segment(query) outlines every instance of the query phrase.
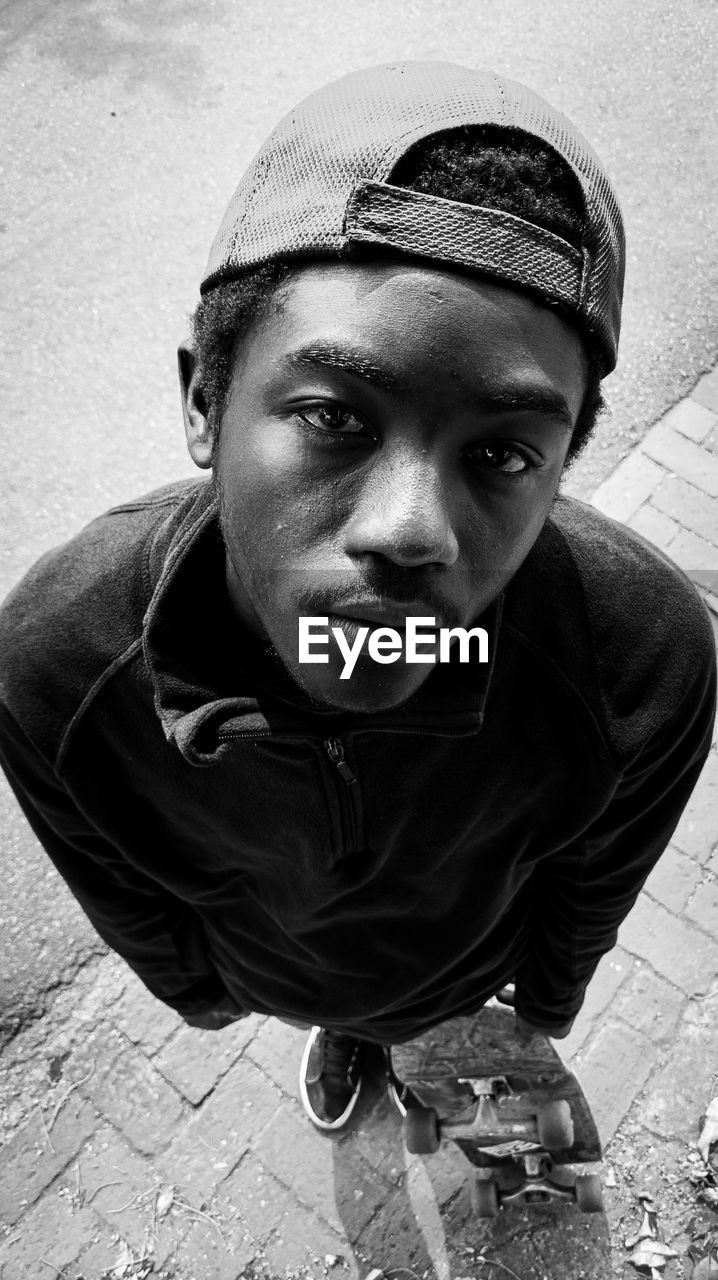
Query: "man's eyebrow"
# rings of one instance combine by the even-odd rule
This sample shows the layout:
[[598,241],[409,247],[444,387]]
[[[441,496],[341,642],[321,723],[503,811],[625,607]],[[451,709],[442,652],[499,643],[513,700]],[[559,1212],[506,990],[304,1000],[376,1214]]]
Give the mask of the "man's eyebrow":
[[300,369],[324,366],[347,372],[390,391],[399,390],[400,380],[391,369],[368,357],[362,352],[352,347],[324,341],[316,341],[302,346],[288,354],[286,360],[289,365]]
[[[329,341],[317,340],[290,351],[284,359],[291,368],[310,369],[320,366],[332,368],[355,375],[388,391],[395,392],[401,389],[401,381],[393,370],[354,347]],[[506,411],[539,413],[555,422],[562,422],[568,430],[573,430],[574,420],[567,402],[560,392],[540,384],[521,387],[488,387],[478,395],[475,402],[478,408],[485,412],[498,414]]]
[[485,411],[499,413],[508,411],[521,412],[532,412],[545,416],[555,422],[562,422],[568,430],[573,430],[575,422],[567,401],[561,393],[548,387],[536,385],[516,388],[491,388],[481,395],[478,402]]

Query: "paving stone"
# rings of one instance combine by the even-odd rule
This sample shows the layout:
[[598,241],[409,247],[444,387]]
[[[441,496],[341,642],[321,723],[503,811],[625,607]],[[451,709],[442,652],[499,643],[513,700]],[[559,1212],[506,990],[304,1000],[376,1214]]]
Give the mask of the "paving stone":
[[627,521],[649,497],[652,492],[665,476],[665,472],[650,458],[636,450],[623,459],[612,474],[600,485],[591,498],[592,505],[605,514],[617,520]]
[[[705,583],[700,584],[702,597],[710,613],[710,620],[713,628],[716,646],[718,650],[718,581],[713,589]],[[716,741],[715,734],[713,740]]]
[[118,1050],[112,1040],[113,1030],[105,1020],[111,1014],[117,982],[117,973],[104,960],[99,963],[90,962],[75,982],[61,991],[52,1004],[52,1010],[36,1020],[31,1020],[5,1047],[2,1057],[2,1097],[0,1103],[0,1141],[4,1146],[22,1125],[29,1114],[41,1105],[51,1114],[57,1102],[72,1082],[84,1075],[93,1063]]
[[39,1109],[31,1115],[26,1124],[3,1149],[0,1167],[0,1221],[6,1224],[15,1223],[27,1207],[33,1203],[67,1165],[100,1122],[97,1113],[91,1104],[77,1093],[73,1093],[63,1105],[53,1125],[51,1108],[44,1113],[45,1126],[50,1130],[48,1138]]
[[230,1176],[222,1185],[219,1195],[235,1207],[241,1220],[241,1226],[248,1240],[263,1242],[271,1232],[288,1214],[303,1212],[305,1208],[285,1185],[266,1169],[254,1153],[249,1152],[242,1159]]
[[718,970],[718,954],[713,940],[691,923],[677,917],[642,892],[637,903],[619,931],[621,945],[650,963],[656,971],[687,994],[699,989],[704,989],[706,966],[712,965],[714,971]]
[[[115,1276],[126,1275],[128,1280],[136,1273],[127,1267],[130,1260],[138,1261],[143,1260],[154,1267],[151,1274],[159,1280],[181,1280],[179,1273],[175,1272],[172,1260],[182,1237],[175,1224],[169,1224],[165,1221],[158,1222],[154,1234],[149,1237],[140,1249],[134,1248],[115,1231],[111,1230],[105,1223],[96,1219],[99,1229],[92,1244],[79,1255],[67,1280],[114,1280]],[[185,1234],[191,1222],[182,1228]]]
[[[308,1266],[312,1275],[323,1272],[325,1254],[345,1259],[352,1252],[343,1233],[338,1233],[314,1211],[298,1201],[295,1195],[266,1169],[249,1153],[221,1189],[221,1196],[235,1205],[247,1240],[262,1241],[257,1255],[273,1275]],[[338,1264],[330,1270],[335,1279],[356,1274],[353,1268]]]
[[683,530],[671,543],[667,552],[674,561],[698,586],[718,594],[718,548],[689,531]]
[[181,1187],[184,1197],[199,1208],[209,1201],[216,1187],[228,1177],[246,1152],[273,1118],[281,1113],[286,1101],[276,1086],[252,1063],[240,1058],[156,1163],[163,1176]]
[[[617,1253],[624,1256],[623,1241],[637,1235],[644,1214],[638,1195],[646,1194],[653,1198],[659,1212],[659,1226],[665,1238],[667,1223],[669,1233],[667,1237],[672,1247],[684,1255],[691,1243],[699,1234],[695,1220],[698,1204],[690,1191],[686,1176],[686,1144],[660,1138],[635,1119],[642,1105],[640,1099],[635,1105],[628,1122],[622,1126],[609,1148],[612,1163],[624,1192],[605,1193],[611,1220],[613,1242]],[[681,1274],[669,1263],[667,1272],[655,1273],[666,1280],[673,1280]],[[682,1247],[675,1231],[690,1225],[690,1233]],[[629,1280],[629,1270],[618,1272],[622,1280]],[[630,1280],[638,1280],[639,1273],[630,1269]],[[616,1205],[611,1213],[611,1200]]]
[[81,970],[76,981],[59,995],[57,1003],[53,1010],[58,1022],[63,1023],[72,1018],[74,1038],[81,1036],[89,1030],[94,1031],[103,1023],[110,1020],[125,990],[131,973],[126,964],[113,952],[88,967],[89,973]]
[[662,423],[699,443],[703,441],[718,421],[715,413],[711,412],[710,406],[706,406],[693,395],[676,404],[664,417]]
[[150,1161],[137,1154],[112,1126],[104,1125],[94,1134],[78,1155],[77,1161],[67,1170],[63,1180],[68,1192],[80,1189],[86,1203],[106,1224],[109,1229],[116,1232],[136,1250],[142,1252],[155,1226],[155,1205],[162,1180]]
[[718,880],[711,877],[697,887],[686,908],[685,913],[687,917],[694,921],[708,933],[712,934],[714,938],[718,938]]
[[185,1025],[175,1033],[155,1057],[153,1064],[172,1085],[194,1105],[198,1105],[215,1087],[257,1033],[263,1019],[256,1015],[251,1015],[220,1031],[202,1031]]
[[651,1130],[668,1138],[680,1138],[687,1142],[696,1142],[707,1105],[716,1092],[716,1072],[718,1061],[718,1021],[715,1017],[715,1001],[691,1005],[684,1016],[677,1036],[665,1060],[652,1080],[644,1098],[639,1101],[636,1111],[639,1120]]
[[650,458],[712,496],[718,496],[718,459],[709,452],[664,424],[660,423],[648,432],[641,443],[640,449]]
[[320,1133],[302,1113],[287,1102],[285,1109],[267,1126],[253,1148],[260,1163],[291,1189],[300,1202],[319,1213],[338,1232],[353,1242],[376,1211],[386,1195],[389,1184],[359,1156],[332,1134]]
[[176,1012],[154,997],[135,975],[131,974],[124,994],[113,1012],[113,1022],[133,1044],[137,1045],[148,1057],[154,1055],[177,1029],[185,1024]]
[[691,399],[713,411],[714,413],[718,414],[718,377],[715,370],[702,378],[693,390],[691,394]]
[[454,1144],[446,1143],[441,1145],[438,1151],[424,1157],[405,1153],[405,1175],[402,1184],[418,1221],[427,1225],[438,1209],[444,1207],[454,1200],[466,1182],[467,1166],[465,1158]]
[[600,1028],[586,1050],[575,1060],[574,1065],[585,1093],[590,1102],[602,1142],[606,1144],[612,1137],[651,1073],[658,1051],[643,1035],[624,1025],[609,1023]]
[[697,534],[712,544],[718,543],[718,505],[715,500],[696,487],[677,476],[671,476],[662,481],[651,496],[651,504],[672,521]]
[[101,1062],[88,1082],[80,1086],[85,1095],[92,1100],[98,1111],[120,1129],[138,1151],[150,1155],[162,1150],[171,1141],[184,1114],[184,1106],[177,1094],[153,1068],[143,1054],[116,1032],[119,1047],[116,1055]]
[[703,447],[715,454],[718,454],[718,429],[714,429],[706,438],[703,442]]
[[76,1276],[72,1276],[72,1280],[95,1280],[99,1277],[104,1276],[118,1265],[122,1256],[122,1242],[108,1233],[101,1235],[84,1251],[78,1257],[75,1261]]
[[173,1257],[172,1269],[176,1276],[193,1280],[239,1280],[247,1274],[246,1269],[257,1255],[257,1247],[253,1244],[244,1242],[209,1222],[196,1219],[180,1243]]
[[90,1021],[83,1012],[82,1022],[74,1021],[67,1045],[67,1052],[62,1062],[61,1082],[58,1086],[58,1091],[77,1084],[84,1088],[84,1084],[100,1073],[109,1070],[117,1059],[128,1050],[128,1041],[114,1028],[101,1020]]
[[677,916],[682,913],[691,894],[700,882],[704,874],[702,866],[693,859],[686,856],[671,844],[666,850],[648,878],[644,887],[649,894]]
[[655,1046],[669,1041],[674,1034],[685,1005],[685,997],[677,987],[656,973],[648,966],[639,964],[618,993],[610,1006],[611,1019],[620,1018],[635,1031],[643,1035]]
[[[704,601],[713,611],[712,623],[717,642],[718,644],[718,564],[711,568],[692,568],[686,559],[685,566],[681,564],[677,555],[676,561],[699,590]],[[693,549],[690,556],[693,557]],[[679,554],[683,554],[682,549]]]
[[629,526],[635,530],[653,544],[665,551],[672,540],[677,536],[681,529],[679,524],[652,505],[652,501],[648,501],[641,506],[628,521]]
[[[424,1221],[417,1214],[406,1189],[402,1188],[394,1193],[367,1225],[358,1240],[356,1247],[362,1258],[367,1260],[363,1269],[365,1275],[376,1266],[386,1275],[395,1276],[400,1280],[407,1275],[411,1277],[447,1276],[451,1274],[466,1276],[468,1268],[465,1262],[463,1270],[449,1270],[444,1257],[438,1267],[434,1265],[429,1246],[424,1234]],[[453,1236],[457,1207],[461,1204],[467,1214],[471,1214],[464,1170],[463,1187],[455,1199],[445,1223],[446,1236]],[[428,1208],[424,1204],[419,1211],[426,1217]]]
[[583,1006],[580,1010],[570,1034],[560,1042],[560,1054],[569,1062],[575,1056],[603,1018],[619,990],[636,968],[636,959],[618,947],[602,957],[587,990]]
[[683,813],[672,840],[682,851],[693,856],[702,863],[707,862],[714,846],[718,843],[718,828],[716,822],[718,811],[718,753],[714,748],[709,755],[697,785]]
[[[157,1219],[147,1240],[138,1256],[151,1259],[154,1267],[153,1276],[158,1273],[161,1278],[167,1275],[167,1280],[180,1280],[172,1273],[172,1260],[181,1238],[191,1224],[192,1219],[186,1219],[185,1211],[180,1212],[173,1206],[172,1210],[166,1217]],[[167,1274],[163,1269],[167,1267]]]
[[45,1193],[24,1218],[18,1229],[9,1239],[14,1242],[0,1244],[0,1275],[3,1280],[48,1280],[54,1268],[58,1274],[75,1261],[96,1235],[97,1223],[94,1214],[88,1209],[74,1204],[69,1196],[59,1194],[55,1188]]
[[299,1069],[308,1032],[293,1027],[275,1018],[268,1018],[248,1047],[245,1055],[262,1068],[287,1095],[295,1099],[299,1099]]
[[397,1184],[403,1180],[405,1173],[405,1149],[402,1137],[401,1118],[395,1105],[383,1087],[380,1094],[374,1097],[373,1105],[361,1112],[364,1091],[353,1116],[351,1128],[342,1138],[342,1145],[362,1158],[389,1182]]
[[308,1268],[311,1277],[329,1277],[333,1280],[356,1280],[365,1273],[365,1268],[360,1268],[352,1248],[327,1225],[306,1209],[297,1214],[265,1242],[263,1260],[273,1276],[295,1276],[298,1270],[306,1276]]

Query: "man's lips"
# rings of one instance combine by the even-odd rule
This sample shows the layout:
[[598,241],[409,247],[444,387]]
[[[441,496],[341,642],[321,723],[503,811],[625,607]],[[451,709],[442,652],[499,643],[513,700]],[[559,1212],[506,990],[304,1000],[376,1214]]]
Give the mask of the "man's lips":
[[375,602],[358,602],[331,608],[331,615],[340,619],[346,618],[358,623],[367,623],[373,627],[388,627],[398,630],[406,630],[407,617],[432,617],[438,629],[443,623],[436,616],[436,610],[433,606],[413,601],[409,604],[400,605],[394,602]]

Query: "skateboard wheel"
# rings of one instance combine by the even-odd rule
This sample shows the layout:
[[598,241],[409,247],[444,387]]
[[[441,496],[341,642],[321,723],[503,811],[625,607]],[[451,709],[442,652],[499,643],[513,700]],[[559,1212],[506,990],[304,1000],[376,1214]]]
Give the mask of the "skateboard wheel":
[[577,1176],[575,1187],[577,1208],[583,1212],[591,1213],[602,1212],[603,1206],[602,1186],[600,1176],[596,1174],[586,1174]]
[[500,1204],[497,1185],[493,1179],[475,1178],[471,1187],[471,1195],[472,1207],[477,1217],[484,1218],[490,1218],[498,1216],[500,1209]]
[[436,1152],[440,1146],[440,1137],[438,1113],[433,1108],[413,1107],[408,1109],[404,1121],[404,1136],[406,1147],[411,1154],[427,1154]]
[[574,1141],[574,1128],[569,1104],[564,1099],[543,1104],[537,1111],[537,1126],[539,1143],[548,1151],[556,1151],[570,1148]]

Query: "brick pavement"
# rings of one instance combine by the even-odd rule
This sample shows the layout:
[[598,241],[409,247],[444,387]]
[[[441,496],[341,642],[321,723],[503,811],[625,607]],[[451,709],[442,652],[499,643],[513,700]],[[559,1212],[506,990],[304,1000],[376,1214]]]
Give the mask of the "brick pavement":
[[[58,994],[50,1014],[15,1037],[4,1058],[3,1156],[0,1173],[0,1280],[152,1275],[181,1280],[250,1280],[291,1275],[365,1277],[373,1267],[447,1280],[452,1276],[501,1277],[500,1262],[520,1268],[520,1280],[569,1276],[548,1224],[536,1226],[519,1265],[498,1233],[472,1223],[460,1157],[453,1147],[425,1160],[405,1155],[397,1119],[376,1080],[370,1084],[349,1133],[329,1136],[318,1134],[300,1111],[296,1075],[304,1034],[255,1014],[218,1035],[191,1030],[150,995],[113,955],[88,965],[71,988]],[[638,1192],[654,1194],[667,1237],[680,1256],[666,1268],[666,1278],[687,1275],[687,1247],[713,1227],[715,1214],[700,1202],[690,1176],[700,1166],[692,1149],[706,1105],[718,1086],[718,894],[718,745],[673,840],[621,932],[617,948],[602,961],[565,1050],[581,1075],[607,1146],[606,1196],[614,1250],[614,1275],[624,1276],[624,1237],[638,1226]],[[658,423],[595,493],[594,504],[644,534],[689,572],[718,611],[718,373],[712,373]],[[597,1221],[575,1219],[571,1277],[590,1276]]]

